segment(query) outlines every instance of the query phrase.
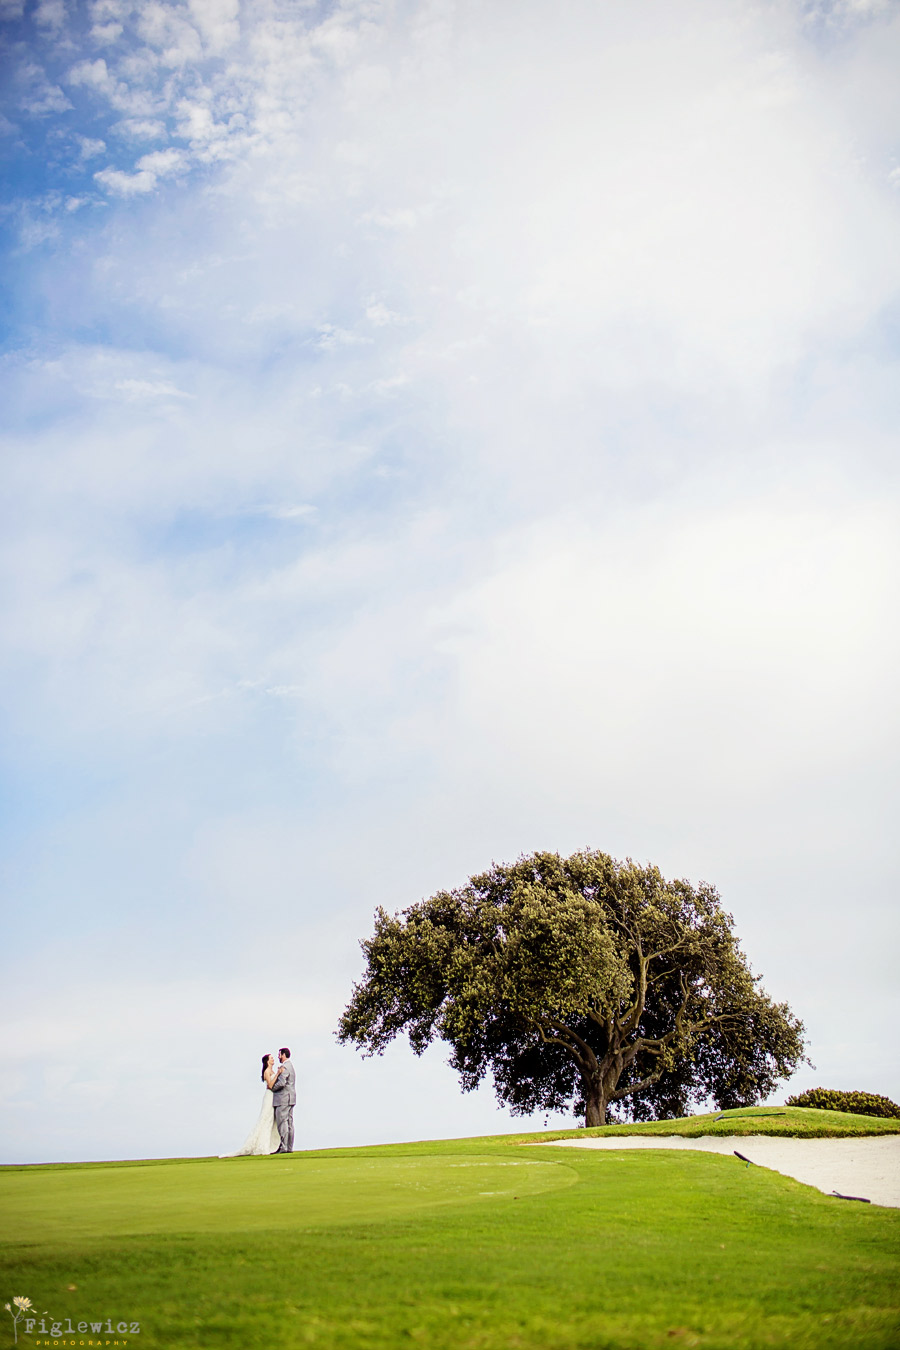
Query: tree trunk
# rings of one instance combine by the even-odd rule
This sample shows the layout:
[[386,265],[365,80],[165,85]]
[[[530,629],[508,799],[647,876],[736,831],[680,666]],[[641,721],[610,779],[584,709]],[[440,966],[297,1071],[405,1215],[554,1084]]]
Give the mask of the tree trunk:
[[585,1089],[585,1126],[589,1128],[606,1125],[607,1121],[607,1108],[608,1102],[605,1093],[600,1085],[591,1085]]

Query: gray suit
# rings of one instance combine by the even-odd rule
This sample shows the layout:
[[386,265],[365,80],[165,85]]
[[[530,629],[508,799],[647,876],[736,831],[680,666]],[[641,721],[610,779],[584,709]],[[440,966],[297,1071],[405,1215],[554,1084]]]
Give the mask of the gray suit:
[[281,1070],[273,1085],[275,1122],[278,1130],[281,1142],[278,1152],[292,1152],[294,1139],[293,1110],[296,1103],[295,1080],[295,1072],[291,1059],[286,1059],[281,1066]]

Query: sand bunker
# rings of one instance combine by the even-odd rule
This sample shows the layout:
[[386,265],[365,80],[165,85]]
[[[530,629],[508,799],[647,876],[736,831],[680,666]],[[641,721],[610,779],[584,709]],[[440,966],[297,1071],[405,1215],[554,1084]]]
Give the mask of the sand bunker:
[[737,1151],[754,1164],[772,1169],[829,1194],[861,1197],[881,1206],[900,1207],[900,1135],[853,1138],[802,1139],[764,1135],[686,1138],[681,1136],[638,1136],[602,1137],[550,1141],[554,1146],[611,1150],[661,1148],[689,1149],[732,1155]]

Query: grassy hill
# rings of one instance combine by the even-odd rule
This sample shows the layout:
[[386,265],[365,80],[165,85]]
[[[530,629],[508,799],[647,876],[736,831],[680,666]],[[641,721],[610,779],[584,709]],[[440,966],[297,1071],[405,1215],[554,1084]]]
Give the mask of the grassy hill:
[[783,1106],[740,1108],[720,1113],[709,1113],[678,1119],[628,1124],[619,1124],[583,1130],[548,1132],[542,1136],[547,1139],[568,1138],[583,1136],[656,1135],[665,1136],[678,1135],[686,1137],[747,1135],[762,1134],[803,1138],[824,1138],[857,1137],[900,1133],[900,1119],[882,1118],[835,1111]]
[[[321,1347],[331,1350],[390,1350],[409,1345],[441,1350],[638,1350],[666,1346],[701,1346],[711,1350],[756,1350],[760,1347],[884,1350],[900,1344],[898,1294],[900,1212],[834,1200],[764,1168],[745,1168],[737,1159],[681,1152],[603,1153],[517,1147],[548,1137],[536,1134],[312,1152],[266,1158],[180,1160],[0,1169],[0,1304],[23,1294],[64,1329],[57,1344],[90,1344],[78,1321],[140,1322],[140,1333],[117,1338],[139,1347]],[[24,1335],[19,1323],[19,1344],[54,1343],[47,1335]],[[834,1122],[833,1133],[856,1133],[853,1117]],[[711,1132],[698,1117],[678,1132]],[[768,1133],[778,1117],[757,1124]]]

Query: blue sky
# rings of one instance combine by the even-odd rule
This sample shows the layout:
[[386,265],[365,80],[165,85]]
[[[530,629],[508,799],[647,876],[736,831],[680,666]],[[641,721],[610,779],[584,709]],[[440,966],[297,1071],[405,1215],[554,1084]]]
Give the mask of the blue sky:
[[900,7],[892,0],[806,4],[455,2],[308,5],[281,0],[0,0],[3,82],[2,494],[4,943],[1,1156],[4,1161],[221,1152],[236,1147],[256,1116],[258,1055],[291,1042],[302,1087],[297,1139],[310,1146],[512,1128],[488,1090],[463,1098],[438,1048],[418,1062],[404,1045],[369,1063],[332,1040],[378,903],[395,910],[524,850],[596,847],[718,886],[765,986],[807,1020],[814,1063],[796,1082],[900,1094],[895,1053],[898,514],[897,454],[900,323]]

